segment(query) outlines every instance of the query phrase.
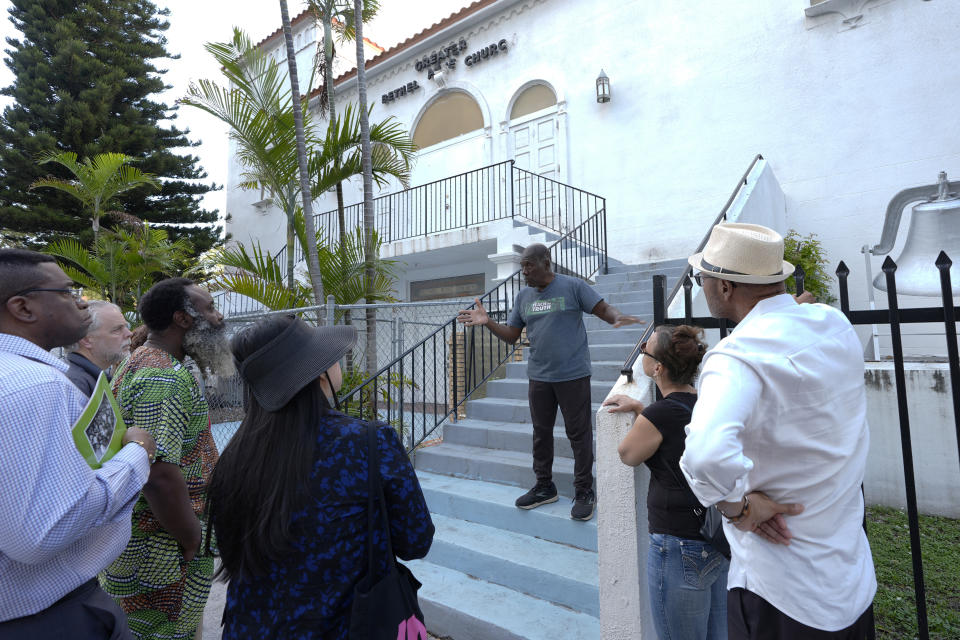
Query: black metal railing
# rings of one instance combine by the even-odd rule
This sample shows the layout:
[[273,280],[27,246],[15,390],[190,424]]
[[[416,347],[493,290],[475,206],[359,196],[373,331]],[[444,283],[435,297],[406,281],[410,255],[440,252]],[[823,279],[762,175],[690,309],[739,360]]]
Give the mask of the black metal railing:
[[[888,325],[890,329],[903,463],[903,468],[912,563],[917,623],[917,637],[921,640],[930,638],[917,500],[917,496],[901,329],[903,324],[943,323],[952,396],[953,412],[960,462],[960,358],[958,352],[956,323],[960,320],[960,311],[953,303],[950,269],[953,261],[942,250],[935,262],[940,277],[942,306],[901,309],[897,300],[896,277],[897,265],[888,255],[881,267],[886,279],[888,308],[877,310],[850,310],[848,284],[849,269],[842,260],[837,269],[841,311],[853,325]],[[710,317],[692,317],[691,291],[692,284],[687,273],[677,285],[685,290],[684,314],[683,318],[667,318],[666,278],[662,275],[653,275],[654,317],[651,329],[664,324],[691,324],[708,329],[719,329],[723,338],[736,323]],[[797,294],[804,292],[804,272],[798,265],[796,274]]]
[[[450,231],[509,218],[518,218],[557,235],[565,234],[605,208],[605,198],[517,167],[512,159],[376,198],[374,202],[375,228],[382,242],[392,242]],[[324,242],[332,247],[340,240],[340,226],[337,209],[314,215],[316,229],[324,229]],[[363,203],[357,203],[344,208],[344,229],[349,232],[363,226]],[[303,259],[303,248],[296,242],[294,256],[297,263]],[[285,245],[276,254],[281,265],[285,262],[286,249]]]
[[[397,428],[407,449],[411,451],[423,443],[444,421],[458,413],[468,399],[498,371],[518,349],[519,344],[507,344],[482,327],[464,327],[453,317],[341,398],[341,407],[349,413],[388,421]],[[601,209],[550,245],[552,261],[556,272],[589,279],[606,269],[606,212]],[[522,272],[518,271],[478,298],[492,320],[503,323],[522,286]]]
[[[710,226],[693,253],[697,253],[703,250],[708,240],[713,227],[726,220],[729,209],[742,188],[748,184],[748,178],[759,161],[763,159],[762,154],[757,154],[752,161],[716,218]],[[633,382],[633,369],[640,352],[640,345],[647,341],[652,333],[655,325],[649,325],[646,329],[625,361],[621,369],[621,374],[627,377],[628,382]],[[688,280],[692,272],[691,265],[687,265],[668,296],[662,302],[665,311],[674,300],[685,280]],[[687,300],[689,303],[689,287],[687,293]],[[654,305],[658,304],[655,298]]]

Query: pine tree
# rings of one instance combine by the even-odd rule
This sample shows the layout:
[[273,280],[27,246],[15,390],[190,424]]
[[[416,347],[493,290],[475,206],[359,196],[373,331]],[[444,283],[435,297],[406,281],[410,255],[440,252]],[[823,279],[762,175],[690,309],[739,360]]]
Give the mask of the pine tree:
[[0,117],[0,228],[26,233],[40,247],[56,236],[72,235],[88,246],[93,239],[88,216],[71,197],[49,189],[28,190],[31,183],[44,176],[69,177],[50,165],[38,166],[36,160],[44,154],[70,150],[83,159],[114,151],[139,159],[138,168],[163,179],[161,191],[137,190],[118,198],[125,212],[151,222],[178,225],[166,228],[172,240],[186,236],[198,254],[216,242],[221,229],[207,226],[182,226],[186,223],[216,223],[218,212],[202,209],[199,198],[218,186],[201,182],[207,177],[195,156],[175,153],[198,145],[187,138],[187,133],[168,123],[176,118],[176,110],[152,98],[167,88],[154,61],[175,58],[167,52],[164,34],[170,24],[164,19],[170,12],[146,0],[10,0],[9,17],[23,38],[8,38],[5,62],[15,75],[14,83],[0,92],[16,100]]

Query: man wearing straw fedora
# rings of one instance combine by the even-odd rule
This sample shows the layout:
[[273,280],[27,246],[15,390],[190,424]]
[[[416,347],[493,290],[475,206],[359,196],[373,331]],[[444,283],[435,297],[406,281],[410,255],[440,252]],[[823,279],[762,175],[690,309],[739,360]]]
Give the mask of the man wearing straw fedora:
[[734,330],[706,354],[698,386],[699,397],[690,422],[681,467],[694,493],[705,506],[715,504],[726,519],[724,527],[733,554],[728,577],[728,627],[730,639],[866,638],[876,583],[870,548],[862,525],[864,506],[861,489],[868,447],[862,346],[849,321],[837,310],[823,304],[800,304],[785,291],[784,282],[795,268],[783,259],[783,238],[765,226],[730,223],[715,226],[703,251],[689,258],[712,315],[738,323]]

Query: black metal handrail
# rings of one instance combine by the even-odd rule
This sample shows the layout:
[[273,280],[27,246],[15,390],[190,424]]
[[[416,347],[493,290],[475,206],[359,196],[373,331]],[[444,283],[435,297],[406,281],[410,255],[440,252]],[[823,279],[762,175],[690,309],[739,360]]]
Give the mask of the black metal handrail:
[[[693,253],[697,253],[703,250],[709,238],[714,226],[725,220],[730,207],[742,188],[747,185],[748,178],[758,162],[763,159],[762,154],[757,154],[752,161],[716,218],[710,226]],[[657,302],[655,297],[654,306],[655,321],[648,326],[625,361],[621,369],[621,374],[627,377],[628,382],[633,382],[633,368],[640,354],[640,346],[649,339],[657,325],[656,318],[656,306]],[[688,264],[665,299],[663,313],[671,304],[686,282],[686,293],[689,300],[690,288],[689,276],[692,272],[692,267]]]
[[[418,447],[447,419],[457,414],[460,408],[518,350],[518,344],[507,344],[483,328],[458,325],[455,316],[340,398],[341,407],[347,412],[371,419],[385,419],[397,428],[409,452]],[[556,272],[588,279],[604,270],[606,262],[606,211],[602,209],[549,245]],[[491,318],[499,322],[505,322],[507,314],[523,285],[521,272],[517,271],[479,298]]]
[[[552,233],[563,235],[605,208],[605,198],[592,193],[517,167],[514,160],[508,160],[437,180],[374,199],[375,228],[383,242],[392,242],[439,233],[510,218],[518,218]],[[331,247],[339,241],[340,232],[338,213],[336,209],[314,215],[316,229],[325,229],[324,242]],[[344,229],[349,231],[363,226],[363,203],[357,203],[344,208]],[[295,242],[295,262],[303,260],[303,249]],[[285,245],[275,255],[280,264],[285,263],[286,249]]]

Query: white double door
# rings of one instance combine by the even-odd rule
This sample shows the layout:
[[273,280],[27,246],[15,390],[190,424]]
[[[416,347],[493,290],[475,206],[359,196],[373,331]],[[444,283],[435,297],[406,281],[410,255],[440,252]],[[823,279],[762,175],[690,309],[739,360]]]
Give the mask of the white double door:
[[558,115],[555,106],[510,122],[509,130],[509,152],[515,160],[515,167],[531,173],[516,172],[514,179],[514,198],[516,213],[554,229],[560,229],[563,222],[563,215],[559,182],[563,182]]

